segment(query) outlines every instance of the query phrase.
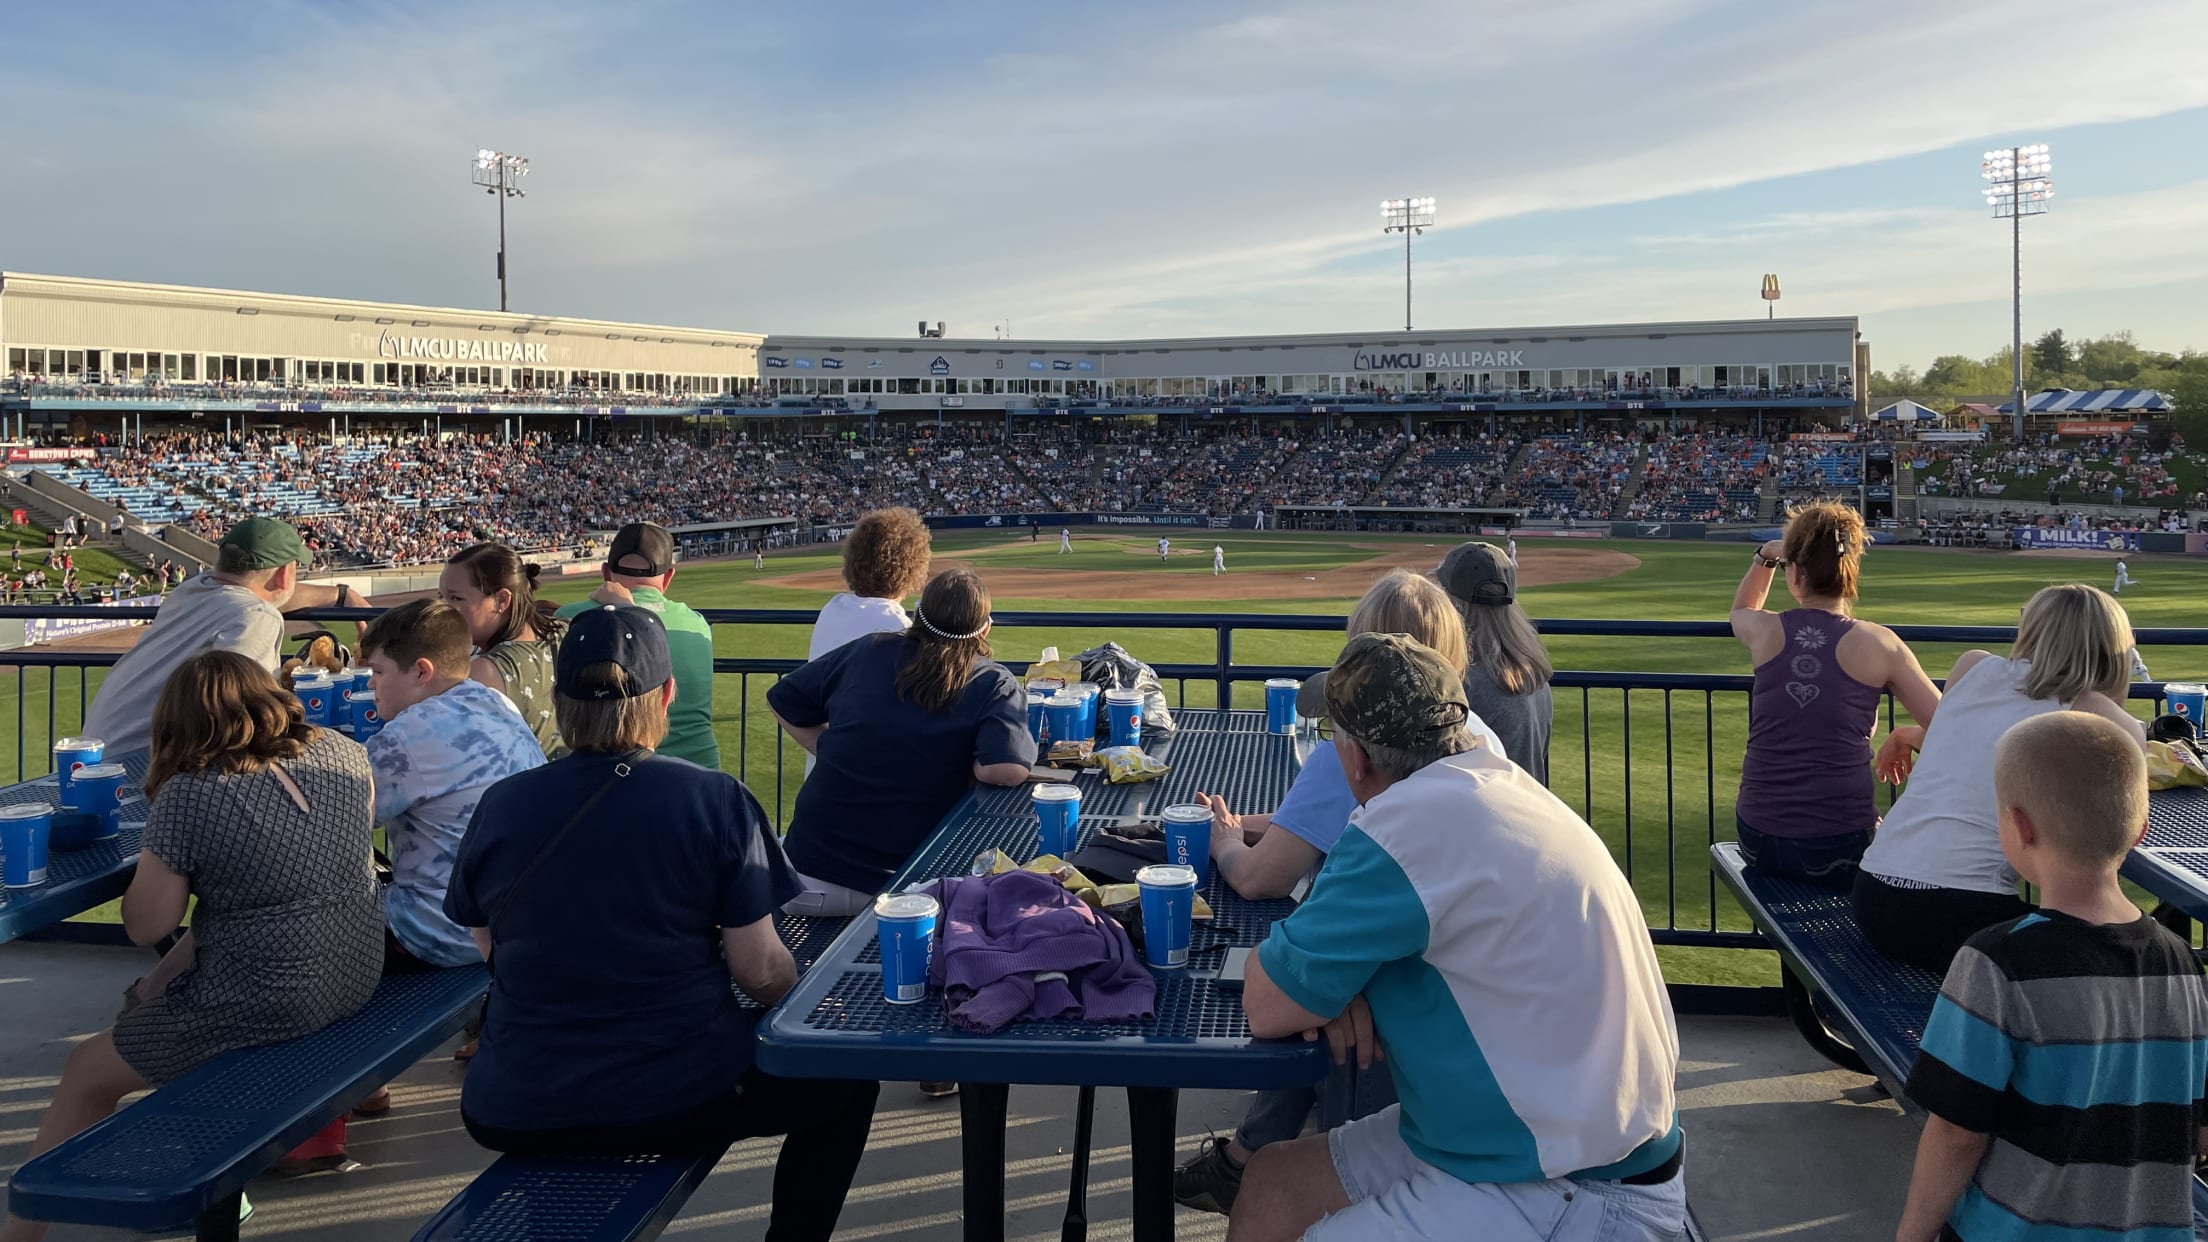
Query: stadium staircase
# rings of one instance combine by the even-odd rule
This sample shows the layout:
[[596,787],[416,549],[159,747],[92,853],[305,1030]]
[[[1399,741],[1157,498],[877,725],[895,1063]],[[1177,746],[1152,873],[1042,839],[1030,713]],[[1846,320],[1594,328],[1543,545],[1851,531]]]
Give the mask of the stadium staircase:
[[1360,503],[1379,504],[1387,486],[1409,457],[1414,444],[1408,437],[1402,439],[1394,453],[1384,465],[1371,489],[1360,498]]
[[1775,466],[1766,472],[1761,484],[1758,512],[1759,522],[1768,523],[1776,521],[1781,511],[1782,503],[1779,469]]
[[1894,512],[1896,523],[1904,541],[1913,541],[1917,539],[1919,506],[1916,473],[1913,467],[1901,462],[1895,476],[1894,497]]
[[1631,512],[1630,507],[1641,489],[1648,458],[1648,444],[1644,441],[1637,449],[1633,460],[1628,469],[1627,476],[1614,503],[1610,517],[1614,520],[1625,520]]

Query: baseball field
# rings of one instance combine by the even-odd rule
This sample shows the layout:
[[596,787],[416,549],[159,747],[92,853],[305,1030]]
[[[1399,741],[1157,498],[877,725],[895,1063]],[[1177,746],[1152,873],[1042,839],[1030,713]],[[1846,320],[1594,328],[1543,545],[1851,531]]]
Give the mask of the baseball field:
[[[1561,689],[1556,692],[1551,787],[1603,834],[1632,878],[1652,926],[1709,927],[1745,925],[1714,891],[1706,863],[1709,843],[1732,836],[1731,804],[1745,736],[1745,694]],[[1450,544],[1445,537],[1190,531],[1173,534],[1170,555],[1160,558],[1154,533],[1082,532],[1062,554],[1055,529],[1036,542],[995,532],[939,534],[936,565],[969,564],[984,575],[999,611],[1310,613],[1342,618],[1368,584],[1391,567],[1432,568]],[[1749,545],[1527,538],[1520,541],[1521,598],[1534,618],[1722,620],[1750,554]],[[2115,561],[2096,554],[1981,552],[1877,546],[1866,559],[1860,616],[1894,624],[2010,624],[2034,590],[2062,581],[2110,585]],[[771,555],[760,569],[749,559],[690,563],[680,570],[670,593],[700,608],[814,609],[839,586],[839,548]],[[726,769],[740,774],[769,809],[786,817],[802,774],[801,753],[778,735],[763,699],[772,676],[719,677],[713,692]],[[1747,674],[1746,651],[1730,639],[1559,638],[1549,644],[1559,670]],[[1213,631],[1009,626],[990,635],[999,658],[1028,662],[1047,644],[1071,653],[1113,639],[1153,664],[1210,662]],[[0,681],[0,768],[21,732],[31,776],[44,770],[50,705],[56,731],[80,718],[80,670],[58,670],[49,696],[45,669],[32,669],[17,688]],[[2208,561],[2136,556],[2122,600],[2138,628],[2199,626],[2208,589]],[[1332,662],[1342,639],[1324,632],[1243,631],[1234,638],[1236,662],[1322,666]],[[1762,953],[1663,949],[1673,979],[1716,982],[1773,980],[1772,965]],[[723,625],[715,630],[722,657],[803,658],[808,625]],[[2208,649],[2149,647],[2144,652],[2157,680],[2208,676]],[[1943,678],[1961,647],[1920,646],[1917,651],[1931,675]],[[561,602],[588,594],[596,579],[571,577],[547,592]],[[1209,681],[1186,685],[1188,706],[1213,705]],[[1257,706],[1260,690],[1246,685],[1238,704]],[[1213,573],[1213,547],[1222,548],[1225,573]]]

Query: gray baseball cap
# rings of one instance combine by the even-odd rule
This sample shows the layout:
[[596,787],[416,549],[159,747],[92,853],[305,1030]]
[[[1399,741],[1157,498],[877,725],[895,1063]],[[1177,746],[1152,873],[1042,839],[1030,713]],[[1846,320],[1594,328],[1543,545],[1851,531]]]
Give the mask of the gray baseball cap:
[[1490,606],[1507,606],[1515,601],[1515,569],[1504,551],[1489,543],[1475,541],[1462,544],[1451,550],[1433,573],[1438,582],[1451,597],[1463,603]]

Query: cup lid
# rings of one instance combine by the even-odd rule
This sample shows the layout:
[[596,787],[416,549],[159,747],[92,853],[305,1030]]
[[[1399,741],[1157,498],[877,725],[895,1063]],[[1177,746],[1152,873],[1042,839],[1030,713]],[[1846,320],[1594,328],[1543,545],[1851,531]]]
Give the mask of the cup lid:
[[2208,690],[2208,686],[2197,683],[2186,683],[2170,682],[2163,685],[2164,694],[2177,693],[2200,693]]
[[1068,783],[1044,783],[1033,786],[1031,796],[1034,801],[1079,801],[1081,796],[1080,790],[1075,785]]
[[934,897],[918,893],[885,893],[877,897],[875,904],[876,915],[881,918],[911,918],[933,915],[939,912],[940,904]]
[[1162,819],[1174,821],[1198,821],[1209,822],[1212,818],[1212,813],[1207,805],[1195,803],[1184,803],[1167,806],[1160,814]]
[[1055,707],[1071,707],[1078,706],[1082,700],[1078,697],[1067,693],[1058,693],[1046,700],[1046,706]]
[[1095,683],[1084,681],[1070,682],[1066,687],[1067,691],[1087,693],[1099,691],[1101,687]]
[[0,806],[0,819],[25,819],[51,815],[54,808],[48,803],[18,803]]
[[98,747],[105,747],[102,739],[91,737],[69,737],[58,740],[54,744],[55,751],[88,749]]
[[93,780],[111,777],[121,777],[126,775],[126,768],[121,763],[101,763],[80,768],[73,776],[73,780]]
[[294,686],[295,690],[303,689],[326,688],[333,684],[328,676],[315,675],[307,677],[295,679]]
[[1268,688],[1292,688],[1299,687],[1302,683],[1296,679],[1288,678],[1270,678],[1263,683]]
[[1187,866],[1175,864],[1157,864],[1138,869],[1135,876],[1137,884],[1150,887],[1194,887],[1196,882],[1195,870]]
[[1119,702],[1140,702],[1143,696],[1142,691],[1129,688],[1115,688],[1105,692],[1105,696],[1108,701]]

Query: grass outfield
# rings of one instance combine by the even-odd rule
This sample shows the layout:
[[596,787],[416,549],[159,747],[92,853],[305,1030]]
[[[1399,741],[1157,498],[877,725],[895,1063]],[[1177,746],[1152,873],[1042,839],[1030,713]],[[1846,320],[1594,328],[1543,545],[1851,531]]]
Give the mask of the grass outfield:
[[[1557,691],[1551,786],[1602,833],[1632,877],[1652,925],[1696,928],[1717,926],[1747,926],[1715,888],[1706,863],[1709,842],[1731,837],[1731,805],[1745,738],[1745,695],[1687,692]],[[999,611],[1302,612],[1344,617],[1369,573],[1354,567],[1390,558],[1431,564],[1449,544],[1432,537],[1188,531],[1167,563],[1156,560],[1154,534],[1091,533],[1078,538],[1073,555],[1061,556],[1052,530],[1037,545],[991,533],[941,535],[937,555],[1017,572],[1030,594],[996,597]],[[2059,581],[2109,582],[2114,563],[2106,558],[1879,547],[1866,560],[1862,616],[1894,624],[2010,624],[2033,591]],[[1547,551],[1615,551],[1637,559],[1638,566],[1600,579],[1527,588],[1523,602],[1536,618],[1722,619],[1749,556],[1748,545],[1526,538],[1519,545],[1530,571]],[[717,678],[715,712],[727,770],[740,773],[763,802],[787,815],[802,771],[801,753],[775,730],[763,699],[771,677]],[[829,588],[778,584],[770,580],[835,573],[841,552],[829,548],[771,557],[762,572],[745,560],[691,564],[682,571],[671,593],[700,608],[818,608]],[[1569,638],[1549,640],[1559,669],[1747,674],[1746,652],[1734,641]],[[1027,661],[1048,644],[1070,653],[1112,638],[1152,663],[1203,663],[1215,658],[1211,630],[999,629],[991,637],[1001,659]],[[2135,586],[2122,599],[2140,627],[2195,626],[2208,582],[2208,562],[2134,556]],[[1250,631],[1235,636],[1238,663],[1330,664],[1342,641],[1334,634]],[[1676,980],[1772,982],[1769,956],[1718,950],[1664,949],[1666,968]],[[723,657],[803,658],[809,626],[725,625],[716,627],[716,651]],[[1239,575],[1264,573],[1301,582],[1297,570],[1345,588],[1309,598],[1226,598]],[[33,775],[44,769],[46,672],[33,669],[22,702]],[[2158,679],[2208,676],[2208,650],[2161,648],[2146,652]],[[1063,572],[1068,583],[1119,574],[1112,599],[1051,592],[1049,574]],[[76,674],[65,669],[52,698],[61,728],[78,719]],[[1213,543],[1225,548],[1229,569],[1218,598],[1204,598]],[[1961,648],[1925,647],[1918,650],[1932,676],[1943,677]],[[591,579],[555,584],[547,595],[561,602],[588,594]],[[1185,689],[1191,706],[1212,706],[1212,684],[1191,681]],[[0,684],[0,748],[17,725]],[[1136,598],[1153,579],[1170,602]],[[1259,689],[1245,686],[1239,704],[1257,706]]]

